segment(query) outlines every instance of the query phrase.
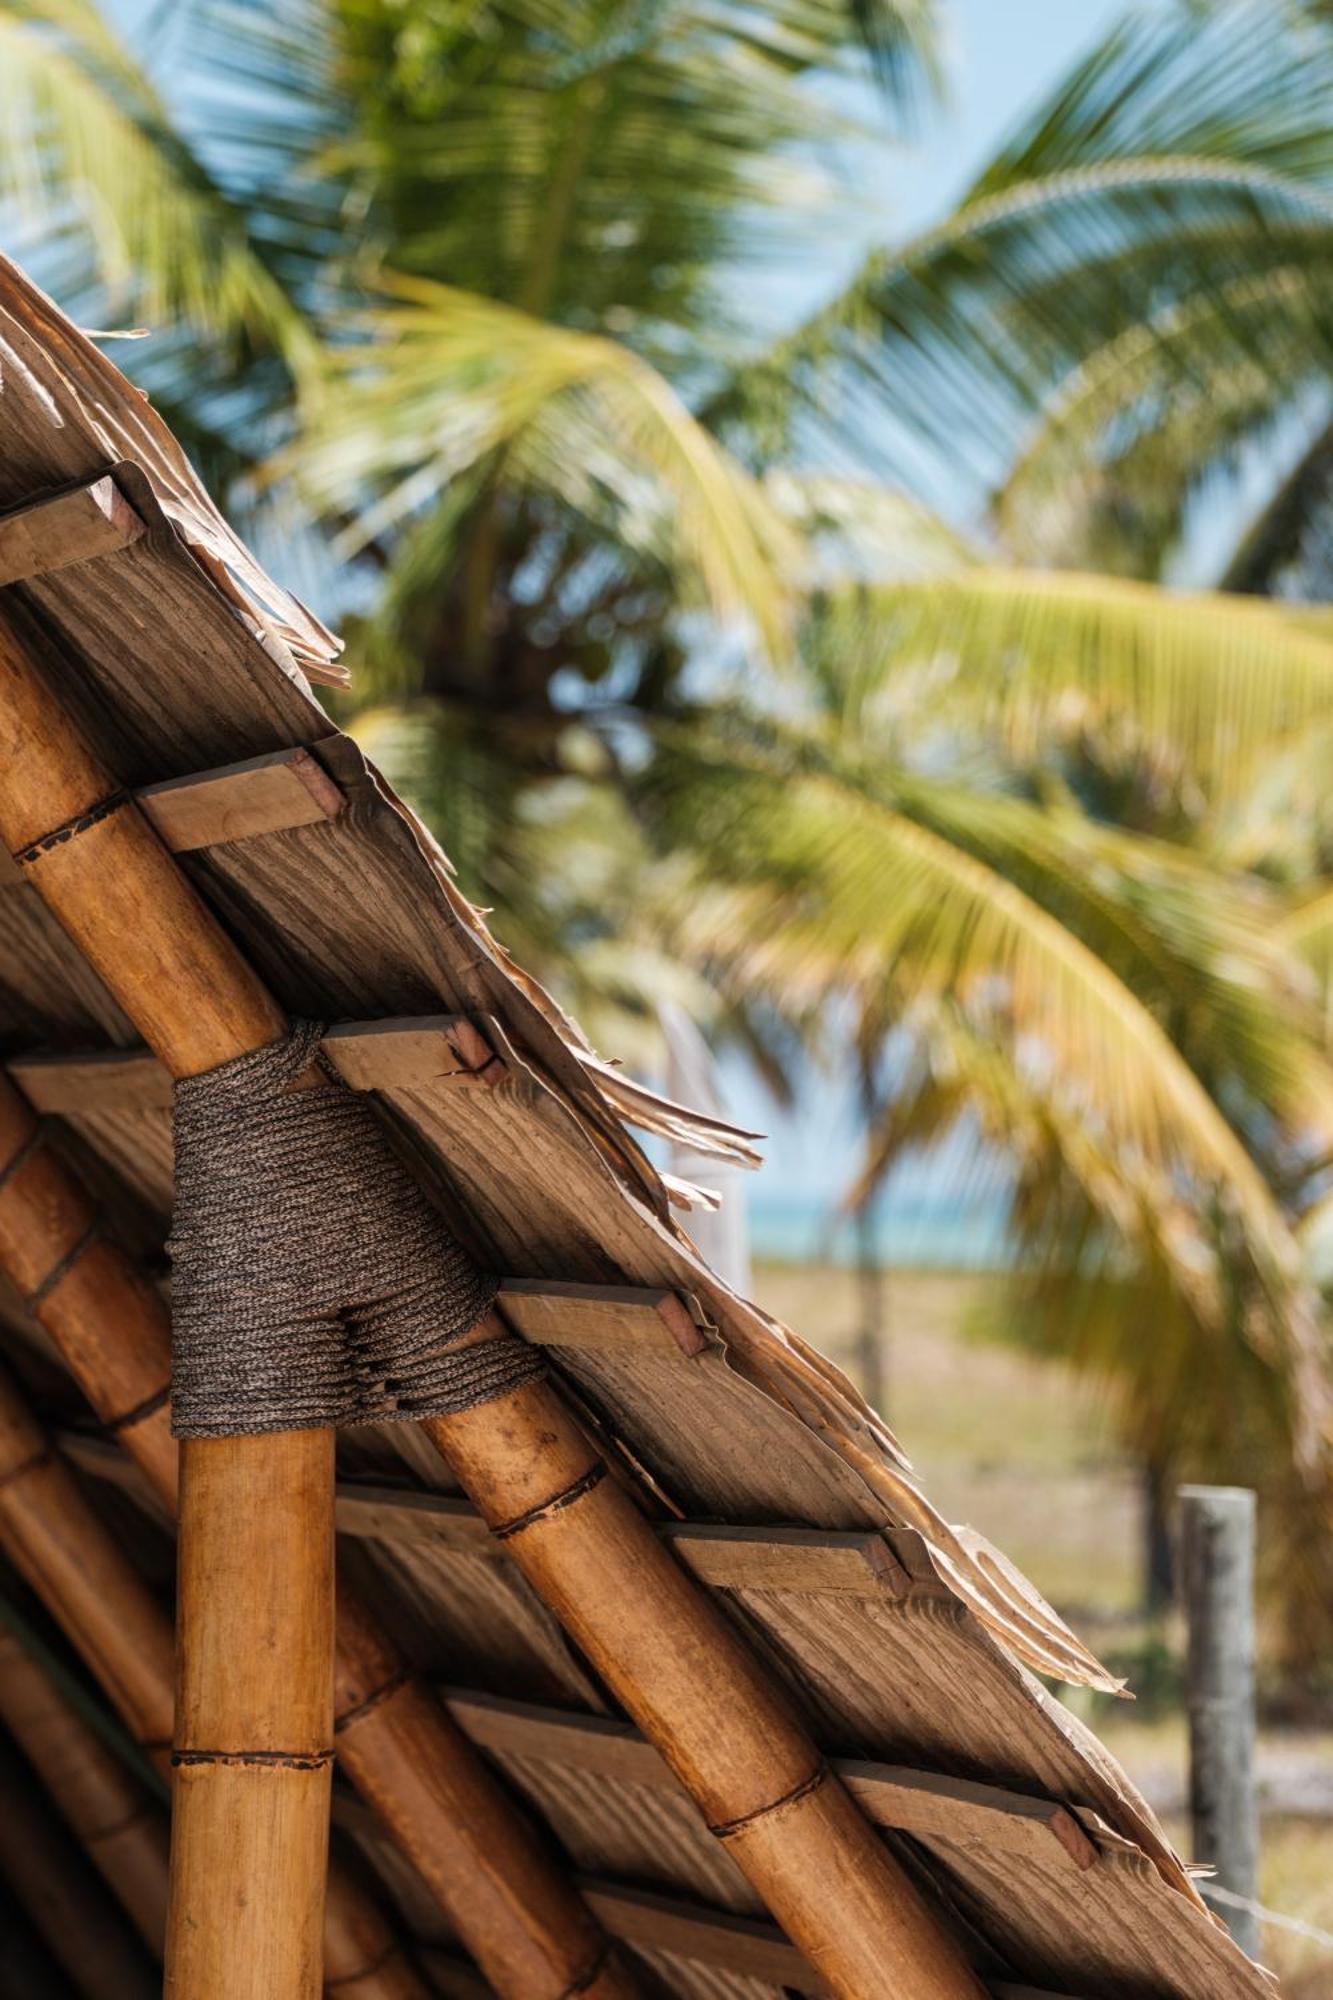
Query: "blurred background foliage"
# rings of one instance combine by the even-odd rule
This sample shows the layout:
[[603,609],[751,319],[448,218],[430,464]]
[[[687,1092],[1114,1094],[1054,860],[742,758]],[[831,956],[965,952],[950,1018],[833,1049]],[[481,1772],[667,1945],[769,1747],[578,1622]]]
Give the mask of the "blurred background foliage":
[[[869,1131],[857,1200],[904,1156],[969,1126],[1008,1162],[1020,1259],[989,1315],[1005,1337],[1070,1357],[1111,1393],[1122,1435],[1161,1493],[1182,1476],[1238,1479],[1263,1493],[1269,1581],[1289,1662],[1309,1671],[1333,1639],[1333,1424],[1325,1292],[1333,1280],[1333,613],[1320,607],[1333,579],[1333,20],[1314,0],[1160,0],[1125,17],[1013,130],[949,215],[911,240],[879,244],[831,289],[817,254],[858,199],[876,143],[905,138],[940,82],[939,10],[932,0],[186,0],[121,18],[82,0],[0,0],[0,187],[7,242],[87,326],[157,329],[120,351],[241,525],[347,631],[354,692],[339,713],[430,822],[506,946],[550,983],[602,1047],[650,1064],[664,995],[749,1052],[777,1091],[833,1036],[858,1051]],[[963,497],[941,518],[940,468]]]

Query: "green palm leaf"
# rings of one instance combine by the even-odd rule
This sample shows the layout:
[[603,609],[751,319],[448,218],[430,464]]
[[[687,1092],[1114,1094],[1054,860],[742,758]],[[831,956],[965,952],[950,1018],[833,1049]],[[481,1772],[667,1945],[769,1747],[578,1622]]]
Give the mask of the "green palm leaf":
[[553,493],[577,512],[603,521],[612,513],[625,537],[654,545],[687,577],[697,577],[704,598],[723,616],[746,613],[774,654],[786,650],[793,589],[802,561],[799,542],[752,477],[703,430],[667,382],[640,357],[616,342],[544,323],[505,305],[435,284],[396,277],[393,302],[364,316],[361,341],[335,353],[336,385],[314,405],[300,451],[285,462],[319,504],[355,517],[341,544],[349,552],[429,507],[450,485],[503,454],[503,478],[524,489]]
[[114,303],[165,321],[182,314],[207,333],[258,341],[281,352],[292,366],[309,366],[314,344],[301,315],[257,245],[245,213],[234,204],[173,126],[150,82],[96,8],[84,0],[5,0],[0,9],[0,190],[23,212],[66,219],[78,214],[95,269]]
[[1162,750],[1209,789],[1233,788],[1246,781],[1265,745],[1324,717],[1333,701],[1333,643],[1272,605],[1207,593],[1170,593],[1139,582],[1088,575],[979,568],[845,594],[831,604],[829,644],[842,652],[848,671],[869,688],[885,685],[909,663],[934,662],[936,698],[955,700],[1001,737],[1015,756],[1040,761],[1055,736],[1100,733],[1106,743]]
[[1296,1264],[1290,1231],[1245,1146],[1155,1017],[1097,953],[1017,885],[897,804],[866,796],[828,773],[732,752],[708,754],[675,737],[645,781],[650,807],[663,816],[667,839],[693,842],[707,861],[695,882],[695,906],[681,927],[687,946],[730,982],[803,1020],[841,993],[866,998],[892,989],[904,1006],[944,993],[993,1020],[1015,1060],[1049,1068],[1068,1104],[1109,1155],[1192,1201],[1210,1189],[1236,1215],[1259,1263],[1279,1285]]

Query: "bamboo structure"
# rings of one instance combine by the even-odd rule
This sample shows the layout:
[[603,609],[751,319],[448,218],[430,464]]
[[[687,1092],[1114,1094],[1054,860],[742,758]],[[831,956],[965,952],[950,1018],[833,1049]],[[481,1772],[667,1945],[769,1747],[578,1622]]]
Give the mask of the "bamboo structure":
[[833,1993],[859,2000],[900,1992],[924,2000],[981,2000],[982,1986],[820,1755],[804,1727],[734,1629],[667,1552],[548,1383],[527,1384],[499,1402],[423,1424],[507,1550],[667,1761],[716,1834]]
[[57,1807],[150,1950],[160,1960],[165,1939],[168,1871],[168,1823],[162,1808],[55,1683],[44,1666],[11,1631],[0,1629],[0,1717],[45,1785]]
[[[496,1990],[511,2000],[555,2000],[574,1990],[594,2000],[628,2000],[636,1988],[623,1964],[612,1957],[587,1908],[439,1702],[411,1673],[344,1579],[338,1582],[334,1671],[336,1745],[339,1761],[435,1894]],[[41,1295],[36,1314],[100,1417],[143,1472],[170,1515],[177,1506],[177,1455],[165,1399],[170,1369],[170,1324],[158,1291],[118,1245],[92,1232],[96,1209],[73,1173],[39,1142],[40,1125],[19,1093],[0,1075],[0,1265],[26,1298],[39,1291],[49,1271],[64,1270],[59,1282]],[[349,1889],[327,1912],[325,1974],[375,1963],[367,1918]],[[362,2000],[360,1989],[340,1983],[343,2000]],[[95,1282],[86,1281],[83,1267],[95,1255]]]
[[[134,1566],[57,1455],[12,1383],[0,1374],[0,1545],[84,1660],[136,1742],[165,1774],[170,1768],[174,1664],[171,1624]],[[331,1874],[324,1935],[323,1981],[344,2000],[425,2000],[425,1990],[376,1907],[353,1876],[336,1866]]]
[[[553,1389],[539,1385],[430,1426],[484,1514],[671,1763],[774,1913],[837,1995],[870,2000],[890,1981],[928,2000],[979,2000],[981,1985],[732,1629],[676,1567],[628,1500],[618,1499]],[[332,1438],[319,1432],[187,1443],[181,1449],[180,1653],[168,1987],[194,2000],[305,2000],[319,1990],[318,1923],[332,1747]],[[0,802],[0,829],[35,887],[174,1076],[198,1073],[280,1036],[282,1016],[143,819],[80,740],[12,636],[0,661],[0,748],[13,775]],[[606,1580],[632,1577],[634,1616]],[[264,1525],[283,1521],[282,1554]]]
[[71,1836],[16,1754],[0,1739],[0,1874],[19,1895],[69,1982],[70,1992],[87,2000],[152,2000],[158,1986],[150,1959]]
[[[312,2000],[319,1993],[332,1751],[333,1441],[327,1432],[292,1432],[270,1437],[191,1442],[181,1449],[180,1651],[166,1990],[200,2000]],[[0,688],[0,735],[6,767],[0,827],[42,896],[175,1077],[207,1071],[282,1034],[282,1014],[183,879],[141,812],[126,800],[15,647],[5,646]]]
[[[0,1309],[22,1375],[41,1386],[35,1319],[138,1474],[97,1439],[61,1431],[61,1453],[117,1496],[115,1543],[28,1424],[0,1425],[0,1533],[143,1741],[163,1735],[173,1709],[168,1624],[139,1576],[159,1567],[176,1498],[167,1319],[153,1279],[171,1205],[173,1075],[286,1029],[248,965],[322,1031],[320,1069],[383,1113],[414,1207],[425,1194],[482,1271],[498,1274],[497,1321],[552,1357],[552,1388],[515,1390],[431,1430],[463,1480],[406,1420],[340,1439],[336,1523],[362,1600],[340,1587],[332,1674],[334,1745],[361,1798],[339,1797],[338,1814],[441,1991],[494,1991],[505,2000],[623,2000],[634,1978],[678,2000],[799,1993],[977,1995],[974,1973],[1012,1966],[1030,1990],[1188,1993],[1192,2000],[1266,2000],[1263,1977],[1209,1914],[1163,1830],[1110,1756],[1051,1703],[1029,1672],[1107,1690],[1115,1681],[985,1537],[945,1521],[886,1429],[836,1367],[726,1283],[673,1212],[693,1191],[657,1171],[633,1134],[641,1128],[708,1158],[756,1164],[752,1136],[652,1093],[606,1062],[492,936],[427,831],[311,694],[344,681],[336,639],[235,540],[151,405],[13,264],[0,260],[0,1052],[22,1098],[0,1085]],[[324,1972],[330,2000],[425,2000],[376,1903],[335,1861],[328,1884]],[[210,1085],[191,1092],[181,1136],[196,1244],[211,1254],[241,1221],[280,1245],[298,1210],[242,1134],[234,1209],[202,1166],[225,1121],[194,1120]],[[261,1705],[276,1653],[234,1675],[200,1580],[235,1564],[209,1468],[192,1502],[187,1463],[185,1597],[222,1670],[214,1696]],[[340,1127],[376,1140],[364,1107],[319,1093],[305,1107],[264,1098],[311,1198],[354,1177]],[[264,1491],[272,1533],[240,1587],[259,1627],[277,1595],[282,1496]],[[341,1223],[322,1267],[303,1223],[285,1291],[334,1306]],[[312,1455],[301,1527],[317,1586],[328,1576],[324,1475]],[[0,1985],[37,2000],[70,1990],[0,1936]],[[111,1244],[88,1189],[126,1219],[146,1259],[137,1269]],[[199,1765],[190,1810],[214,1834],[222,1779]],[[274,1638],[310,1655],[310,1697],[323,1633],[301,1618]],[[385,1407],[402,1419],[415,1391],[388,1371]],[[272,1830],[240,1828],[238,1876]],[[439,1948],[443,1932],[472,1950],[482,1977]],[[276,1875],[258,1890],[272,1907],[297,1887]],[[225,1321],[204,1342],[231,1373]],[[275,1791],[240,1774],[251,1814]],[[470,1364],[488,1376],[485,1319]],[[254,1326],[240,1301],[237,1366]]]

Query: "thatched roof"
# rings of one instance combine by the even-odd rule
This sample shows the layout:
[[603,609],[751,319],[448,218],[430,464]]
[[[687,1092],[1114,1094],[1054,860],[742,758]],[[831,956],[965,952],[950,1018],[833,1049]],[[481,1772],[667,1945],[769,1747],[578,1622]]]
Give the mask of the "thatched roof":
[[[140,395],[13,265],[0,269],[0,604],[120,782],[135,789],[189,876],[286,1008],[331,1024],[324,1048],[351,1088],[371,1092],[453,1227],[486,1267],[505,1273],[504,1316],[549,1351],[553,1366],[660,1519],[662,1535],[796,1692],[822,1746],[946,1914],[986,1979],[1096,2000],[1240,2000],[1270,1988],[1211,1918],[1144,1803],[1114,1762],[1036,1676],[1106,1687],[1104,1672],[1027,1582],[977,1535],[944,1524],[891,1436],[837,1369],[707,1270],[630,1126],[687,1133],[692,1145],[744,1154],[746,1138],[662,1104],[595,1058],[579,1032],[492,939],[430,835],[318,705],[310,684],[341,679],[334,637],[265,576],[220,519],[174,441]],[[631,1942],[672,1994],[742,2000],[820,1989],[651,1748],[635,1735],[410,1424],[343,1437],[339,1516],[352,1572],[414,1663],[444,1684],[453,1714],[552,1834],[607,1928]],[[138,1255],[159,1260],[171,1201],[170,1083],[115,1003],[17,872],[0,882],[0,1054]],[[65,1377],[41,1328],[9,1286],[0,1298],[5,1344],[85,1478],[112,1483],[151,1516],[152,1498]],[[358,1800],[337,1808],[417,1935],[438,1948],[442,1990],[477,1992],[438,1911]]]

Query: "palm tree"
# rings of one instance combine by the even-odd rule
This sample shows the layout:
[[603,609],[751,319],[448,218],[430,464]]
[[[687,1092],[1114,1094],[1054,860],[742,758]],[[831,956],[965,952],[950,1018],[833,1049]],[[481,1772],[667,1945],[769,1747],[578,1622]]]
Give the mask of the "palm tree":
[[[1082,572],[998,565],[999,536],[949,531],[893,474],[907,433],[1001,472],[1045,400],[1114,343],[1168,353],[1185,322],[1217,346],[1246,338],[1269,397],[1238,395],[1215,448],[1304,407],[1291,369],[1315,370],[1329,226],[1327,103],[1333,38],[1314,10],[1242,1],[1132,16],[1026,124],[942,225],[878,252],[798,327],[755,327],[766,280],[808,270],[857,195],[852,171],[932,83],[935,9],[925,0],[276,0],[210,0],[179,20],[154,13],[140,58],[87,0],[0,0],[4,217],[63,302],[96,324],[144,318],[162,329],[128,353],[137,375],[260,539],[279,537],[350,629],[362,732],[429,815],[508,942],[605,1019],[634,1020],[664,978],[717,985],[725,1018],[777,1075],[787,1046],[850,998],[865,1048],[910,1022],[925,1081],[889,1107],[893,1130],[910,1135],[976,1104],[1018,1158],[1050,1272],[1150,1278],[1201,1354],[1238,1340],[1269,1383],[1289,1463],[1323,1465],[1324,1376],[1295,1222],[1273,1175],[1333,1118],[1326,1053],[1307,1031],[1288,955],[1267,943],[1262,886],[1167,845],[1221,802],[1246,798],[1261,745],[1300,737],[1329,712],[1333,637],[1279,606],[1166,595],[1112,548],[1105,528],[1068,550],[1045,530],[1050,497],[996,508],[1023,561],[1076,553]],[[306,528],[332,523],[332,564]],[[1163,364],[1138,363],[1150,397]]]

